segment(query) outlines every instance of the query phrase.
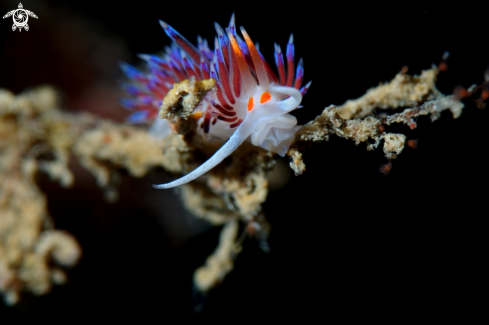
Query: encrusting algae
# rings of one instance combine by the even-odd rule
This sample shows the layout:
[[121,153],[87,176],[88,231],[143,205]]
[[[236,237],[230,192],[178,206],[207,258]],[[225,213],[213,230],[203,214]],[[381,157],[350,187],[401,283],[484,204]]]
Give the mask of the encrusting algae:
[[[161,138],[153,137],[146,129],[104,120],[89,114],[75,114],[61,111],[58,107],[55,90],[48,87],[41,87],[15,96],[8,91],[0,89],[0,290],[7,304],[12,305],[18,302],[23,291],[39,295],[47,293],[53,285],[66,282],[65,268],[76,264],[82,251],[75,238],[67,232],[56,230],[46,206],[46,198],[33,179],[37,172],[44,172],[64,187],[73,186],[74,176],[68,167],[69,158],[73,157],[95,176],[100,187],[109,186],[111,171],[124,168],[134,177],[144,177],[149,170],[160,167],[174,174],[185,174],[193,170],[209,158],[221,146],[206,140],[195,132],[195,124],[181,126],[189,121],[194,108],[200,101],[203,92],[212,90],[213,85],[209,80],[201,91],[185,91],[169,104],[166,115],[176,132]],[[455,118],[459,117],[464,106],[460,101],[460,96],[442,94],[434,87],[438,69],[434,67],[415,77],[400,72],[391,82],[370,90],[362,97],[339,106],[329,106],[314,120],[305,125],[297,132],[287,154],[292,158],[291,167],[297,176],[306,170],[301,151],[313,142],[324,141],[333,135],[352,140],[357,144],[368,141],[367,150],[376,149],[384,139],[383,151],[387,159],[395,159],[402,151],[406,142],[406,135],[386,132],[384,125],[403,123],[412,128],[416,128],[415,117],[430,114],[434,121],[442,111],[450,108]],[[276,165],[275,155],[271,152],[244,142],[230,157],[195,181],[181,186],[177,191],[185,207],[197,217],[205,219],[215,226],[223,225],[219,246],[194,275],[195,286],[205,293],[224,279],[225,275],[233,269],[233,262],[240,250],[238,243],[240,222],[246,225],[247,233],[266,240],[268,224],[262,216],[261,205],[266,199],[268,192],[267,173]],[[371,116],[375,109],[406,108],[403,112],[381,117]],[[196,86],[195,81],[188,80],[175,87]]]
[[[19,301],[21,292],[29,292],[36,295],[43,295],[50,291],[52,284],[62,284],[67,280],[63,268],[70,267],[76,264],[81,254],[81,250],[75,238],[67,232],[56,230],[47,210],[46,198],[34,181],[35,174],[40,170],[47,173],[65,187],[73,184],[73,174],[67,169],[69,142],[78,131],[70,126],[70,119],[56,111],[56,95],[52,89],[44,87],[15,97],[12,93],[0,89],[0,290],[3,294],[5,303],[9,305],[15,304]],[[52,161],[41,158],[48,152],[52,154]]]
[[[349,100],[344,104],[338,107],[332,105],[324,109],[321,115],[307,124],[298,131],[288,153],[294,160],[289,164],[297,176],[302,174],[306,168],[302,158],[302,154],[299,149],[303,148],[313,142],[328,141],[330,134],[354,141],[356,145],[362,142],[369,142],[366,150],[374,150],[384,140],[383,150],[386,158],[395,159],[402,152],[407,137],[402,134],[386,133],[384,125],[389,125],[393,123],[404,123],[412,129],[416,128],[415,117],[431,114],[431,120],[435,121],[443,110],[450,109],[454,118],[458,118],[461,114],[464,105],[456,95],[445,96],[437,89],[435,83],[439,70],[435,66],[428,70],[424,70],[420,76],[410,76],[402,71],[390,82],[368,90],[366,94],[356,100]],[[378,110],[402,108],[410,105],[403,112],[380,118],[371,116]]]
[[[58,110],[55,90],[46,86],[17,95],[0,89],[0,289],[7,304],[12,305],[18,302],[23,291],[40,295],[49,292],[52,283],[62,283],[66,278],[61,268],[48,268],[48,261],[52,259],[61,266],[74,266],[81,255],[81,250],[75,239],[68,233],[55,230],[46,206],[46,198],[33,179],[38,171],[44,172],[64,187],[73,186],[74,176],[67,166],[70,156],[74,157],[94,175],[100,188],[108,186],[112,170],[124,168],[134,177],[143,177],[151,168],[160,167],[173,173],[185,173],[197,167],[203,158],[217,149],[218,145],[209,143],[192,133],[183,136],[171,134],[163,139],[157,139],[148,134],[147,130],[124,124],[119,124],[98,118],[89,114],[72,114]],[[180,193],[186,207],[197,216],[204,218],[216,225],[243,220],[247,222],[260,211],[261,203],[266,199],[266,170],[273,168],[272,154],[264,150],[252,150],[251,145],[243,145],[231,159],[228,166],[217,168],[209,174],[205,186],[196,182],[186,185]],[[222,272],[218,270],[215,279],[223,277]],[[212,279],[206,279],[205,283],[215,283]],[[211,268],[222,263],[211,263]],[[214,270],[206,273],[214,274]],[[219,255],[223,255],[221,248]]]

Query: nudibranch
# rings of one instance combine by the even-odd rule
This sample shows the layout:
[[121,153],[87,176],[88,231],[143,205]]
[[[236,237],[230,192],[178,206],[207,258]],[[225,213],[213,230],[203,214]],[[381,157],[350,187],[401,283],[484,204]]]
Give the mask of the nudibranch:
[[[163,56],[149,55],[139,55],[148,63],[148,72],[144,73],[129,65],[122,63],[122,68],[133,83],[123,86],[133,98],[122,100],[122,104],[128,108],[138,110],[128,118],[132,122],[149,121],[156,118],[163,99],[174,83],[194,77],[197,81],[212,78],[216,80],[215,90],[208,92],[197,107],[192,115],[198,118],[197,131],[206,138],[225,142],[219,150],[203,164],[188,174],[172,182],[153,186],[159,189],[172,188],[189,182],[202,175],[220,163],[245,141],[249,141],[254,145],[277,153],[284,157],[296,133],[301,128],[297,124],[297,119],[289,112],[299,107],[303,96],[310,86],[311,82],[301,88],[304,72],[302,58],[299,62],[295,71],[293,35],[287,45],[285,62],[280,46],[275,44],[275,61],[278,71],[278,76],[264,58],[243,27],[241,27],[242,38],[236,33],[234,13],[226,30],[215,23],[216,34],[214,51],[210,50],[206,40],[199,37],[197,48],[164,21],[159,22],[172,41],[171,47],[166,47]],[[161,136],[169,133],[169,127],[165,120],[156,119],[152,127],[152,132]]]

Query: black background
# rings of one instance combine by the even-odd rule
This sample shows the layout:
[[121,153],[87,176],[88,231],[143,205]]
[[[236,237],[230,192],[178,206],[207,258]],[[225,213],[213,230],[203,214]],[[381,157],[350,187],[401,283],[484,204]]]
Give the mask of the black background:
[[[176,204],[173,192],[152,190],[150,186],[170,176],[159,170],[140,180],[123,176],[119,204],[106,203],[92,176],[73,163],[79,174],[75,188],[66,191],[39,174],[40,187],[48,194],[49,208],[57,226],[74,234],[85,250],[80,264],[69,272],[69,283],[40,298],[27,296],[19,305],[10,308],[0,304],[1,324],[32,319],[64,322],[84,317],[120,321],[132,317],[160,322],[204,321],[280,321],[293,319],[335,323],[352,320],[397,322],[404,320],[470,319],[483,316],[483,263],[487,258],[486,222],[487,184],[487,134],[488,110],[481,110],[469,99],[461,117],[455,121],[447,111],[433,124],[427,116],[418,119],[418,129],[411,131],[405,126],[391,126],[388,131],[405,133],[409,139],[419,139],[418,149],[405,148],[386,178],[378,171],[379,166],[387,162],[380,149],[369,153],[364,146],[337,138],[313,146],[304,154],[307,171],[299,177],[293,177],[284,188],[271,192],[263,209],[272,226],[269,254],[263,253],[255,240],[247,240],[233,272],[205,300],[192,292],[191,274],[216,247],[220,228],[208,228],[203,221],[195,221]],[[107,92],[107,102],[101,99],[86,109],[101,116],[122,120],[128,113],[117,105],[116,87],[121,75],[117,63],[121,59],[137,65],[137,53],[157,53],[170,42],[157,22],[161,18],[194,43],[198,34],[212,41],[214,20],[225,26],[234,11],[238,26],[243,25],[269,61],[273,63],[273,41],[285,46],[290,33],[294,33],[297,58],[304,57],[305,81],[314,81],[303,101],[304,108],[295,113],[302,125],[315,117],[327,106],[361,96],[367,89],[392,78],[405,65],[413,74],[440,62],[443,51],[449,51],[448,70],[439,76],[439,90],[450,94],[455,86],[481,83],[489,61],[487,41],[487,15],[483,7],[464,5],[414,6],[401,1],[389,6],[357,6],[351,3],[301,1],[293,4],[278,1],[193,3],[156,1],[111,2],[89,0],[69,3],[54,1],[23,1],[24,8],[35,12],[40,19],[29,19],[30,31],[11,31],[11,20],[0,20],[0,86],[16,92],[43,83],[53,84],[62,92],[64,109],[80,110],[94,91]],[[1,1],[1,15],[17,7],[17,1]],[[193,312],[195,306],[204,306],[200,313]]]

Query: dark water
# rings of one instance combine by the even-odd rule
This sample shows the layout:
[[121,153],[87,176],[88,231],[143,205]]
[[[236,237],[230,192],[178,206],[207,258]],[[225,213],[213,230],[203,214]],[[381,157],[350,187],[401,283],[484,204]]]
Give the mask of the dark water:
[[[447,111],[434,123],[422,116],[413,132],[402,126],[393,126],[387,131],[404,133],[420,142],[416,150],[406,148],[386,178],[378,172],[378,166],[387,162],[380,150],[372,152],[343,139],[332,138],[328,143],[317,144],[304,154],[308,172],[291,180],[282,190],[271,192],[263,210],[272,224],[269,254],[262,253],[257,242],[249,239],[226,281],[205,299],[192,291],[192,273],[216,247],[219,231],[191,218],[176,201],[172,192],[155,191],[149,186],[166,175],[159,170],[142,179],[135,180],[122,173],[121,198],[118,204],[106,204],[91,175],[82,173],[83,183],[65,191],[40,174],[39,183],[48,196],[50,212],[59,228],[72,232],[85,250],[80,264],[69,272],[69,283],[41,298],[28,297],[13,309],[0,305],[2,325],[30,319],[64,322],[88,316],[119,321],[132,317],[162,322],[189,321],[253,321],[301,319],[334,323],[351,320],[378,321],[462,319],[481,316],[482,262],[486,255],[485,226],[488,176],[486,159],[488,110],[480,110],[469,100],[461,118],[455,121]],[[118,104],[117,80],[122,77],[116,62],[123,60],[137,64],[136,53],[155,53],[170,42],[157,23],[161,18],[193,42],[198,34],[212,41],[214,20],[225,26],[233,11],[238,25],[243,25],[268,59],[273,62],[273,41],[285,45],[290,33],[294,33],[297,58],[304,57],[305,81],[315,81],[296,115],[302,125],[319,114],[324,107],[357,97],[380,82],[389,80],[405,65],[412,74],[439,62],[444,51],[449,51],[448,71],[440,76],[439,89],[449,94],[455,86],[482,82],[489,59],[487,43],[486,14],[480,7],[455,6],[360,7],[329,2],[321,6],[307,1],[291,5],[280,2],[211,2],[197,6],[181,3],[173,5],[160,1],[115,2],[85,1],[69,3],[53,1],[23,2],[24,8],[34,11],[40,19],[29,19],[30,31],[12,32],[11,21],[0,21],[0,86],[16,91],[42,83],[55,84],[62,92],[65,109],[90,111],[105,117],[123,120],[126,113]],[[2,15],[18,6],[15,0],[0,3]]]

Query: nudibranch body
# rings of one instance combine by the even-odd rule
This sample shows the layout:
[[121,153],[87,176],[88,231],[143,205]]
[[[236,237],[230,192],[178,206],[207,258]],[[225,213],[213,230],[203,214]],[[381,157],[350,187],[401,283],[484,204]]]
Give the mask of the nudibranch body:
[[[206,138],[226,141],[224,145],[207,161],[189,174],[168,184],[154,185],[155,188],[171,188],[191,181],[213,168],[233,152],[245,141],[249,141],[254,145],[277,153],[284,156],[299,128],[296,118],[288,113],[299,107],[302,97],[310,87],[310,82],[301,88],[304,71],[301,58],[295,73],[293,36],[288,42],[285,62],[280,46],[275,44],[275,60],[278,70],[278,75],[271,69],[242,26],[241,28],[242,38],[235,31],[234,14],[227,29],[223,30],[216,22],[217,36],[215,40],[215,50],[211,52],[206,41],[199,37],[197,48],[167,24],[160,21],[162,27],[173,42],[162,57],[151,55],[139,55],[148,63],[149,73],[143,73],[128,64],[122,64],[123,71],[136,82],[125,86],[126,90],[134,98],[122,100],[122,104],[128,108],[138,110],[128,118],[132,122],[148,121],[157,117],[159,108],[165,95],[172,88],[172,84],[193,77],[197,80],[214,78],[216,82],[215,91],[208,92],[192,115],[198,118],[198,131]],[[169,127],[165,120],[157,120],[153,123],[152,133],[162,137],[169,132]]]

